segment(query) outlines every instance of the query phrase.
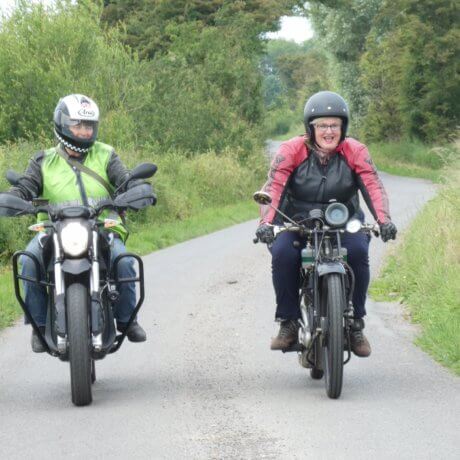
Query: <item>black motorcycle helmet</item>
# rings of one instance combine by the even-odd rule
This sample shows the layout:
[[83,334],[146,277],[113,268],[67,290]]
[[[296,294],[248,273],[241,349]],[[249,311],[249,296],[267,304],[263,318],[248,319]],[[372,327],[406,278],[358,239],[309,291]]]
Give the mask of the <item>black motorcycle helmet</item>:
[[[74,151],[81,153],[86,153],[96,140],[97,136],[99,120],[99,109],[96,103],[90,98],[80,94],[72,94],[60,99],[54,111],[54,120],[55,134],[59,142]],[[70,131],[70,127],[83,122],[93,126],[93,132],[90,139],[83,139],[76,136]]]
[[336,93],[329,91],[323,91],[313,94],[307,101],[304,110],[304,123],[306,132],[313,143],[315,142],[314,135],[314,129],[312,122],[315,118],[326,117],[337,117],[341,118],[343,122],[340,141],[343,141],[346,135],[349,118],[349,112],[348,105],[342,97]]

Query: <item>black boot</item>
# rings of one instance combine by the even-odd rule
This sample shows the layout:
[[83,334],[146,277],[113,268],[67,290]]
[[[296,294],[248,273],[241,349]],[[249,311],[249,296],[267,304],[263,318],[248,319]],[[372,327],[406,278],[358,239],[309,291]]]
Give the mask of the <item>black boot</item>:
[[[32,329],[32,333],[31,340],[32,351],[36,353],[42,353],[46,351],[46,350],[41,341],[38,335],[35,331],[36,330]],[[45,326],[39,326],[40,333],[41,332],[44,336],[45,332]]]
[[364,321],[361,317],[360,319],[354,319],[351,328],[350,335],[351,345],[351,349],[356,356],[363,357],[368,357],[371,353],[371,348],[368,340],[364,335],[362,331],[364,327]]
[[[144,329],[137,323],[137,320],[134,320],[128,330],[126,335],[129,341],[134,342],[142,342],[146,341],[146,333]],[[123,333],[125,331],[127,323],[117,322],[117,327],[118,331]]]

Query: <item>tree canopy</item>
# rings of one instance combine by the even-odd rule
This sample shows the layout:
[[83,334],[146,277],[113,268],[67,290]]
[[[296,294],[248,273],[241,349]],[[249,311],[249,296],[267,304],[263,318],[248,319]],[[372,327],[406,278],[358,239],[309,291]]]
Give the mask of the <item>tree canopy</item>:
[[450,0],[337,0],[312,2],[309,11],[321,44],[330,57],[330,72],[335,89],[341,92],[350,102],[354,120],[359,125],[363,138],[379,140],[413,137],[432,142],[448,138],[456,133],[459,122],[460,88],[458,70],[460,39],[460,3]]

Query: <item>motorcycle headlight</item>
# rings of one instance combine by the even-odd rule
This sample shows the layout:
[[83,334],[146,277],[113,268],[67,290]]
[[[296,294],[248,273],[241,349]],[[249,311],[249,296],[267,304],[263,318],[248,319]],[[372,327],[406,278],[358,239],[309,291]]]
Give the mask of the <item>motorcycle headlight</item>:
[[343,226],[347,222],[349,217],[349,213],[348,209],[343,203],[336,202],[329,205],[326,209],[325,214],[325,218],[328,224],[334,227],[339,227]]
[[87,250],[89,241],[89,232],[87,227],[83,225],[79,222],[67,222],[63,227],[61,231],[61,240],[62,248],[65,254],[71,257],[77,257],[83,254]]
[[347,232],[350,233],[357,233],[361,228],[361,222],[357,219],[351,219],[351,220],[347,222],[346,229]]

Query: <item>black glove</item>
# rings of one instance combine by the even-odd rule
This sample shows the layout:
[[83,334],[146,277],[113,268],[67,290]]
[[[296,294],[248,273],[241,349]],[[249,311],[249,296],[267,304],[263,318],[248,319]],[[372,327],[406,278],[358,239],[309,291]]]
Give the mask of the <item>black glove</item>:
[[274,240],[274,236],[273,227],[267,223],[263,223],[257,228],[256,233],[257,238],[263,243],[271,244]]
[[383,242],[386,242],[391,239],[396,239],[397,229],[394,223],[390,221],[390,222],[385,223],[380,225],[380,230],[381,238]]

